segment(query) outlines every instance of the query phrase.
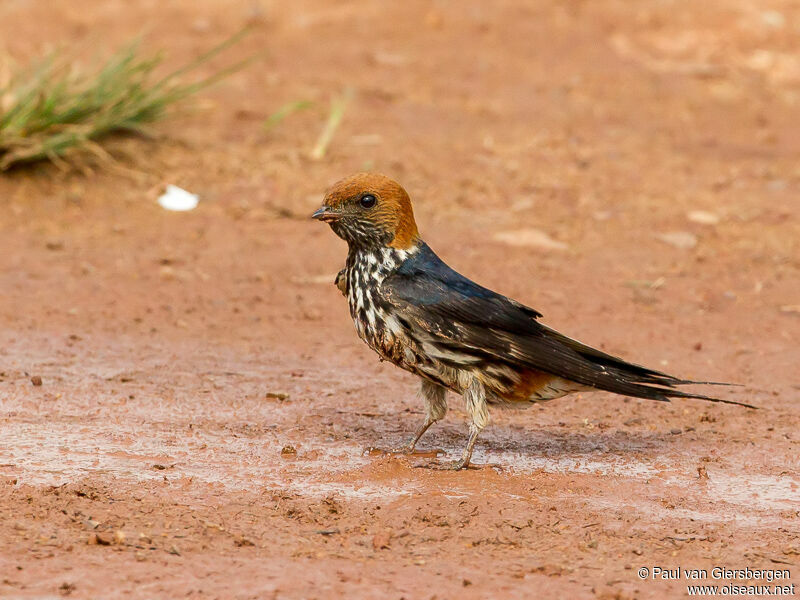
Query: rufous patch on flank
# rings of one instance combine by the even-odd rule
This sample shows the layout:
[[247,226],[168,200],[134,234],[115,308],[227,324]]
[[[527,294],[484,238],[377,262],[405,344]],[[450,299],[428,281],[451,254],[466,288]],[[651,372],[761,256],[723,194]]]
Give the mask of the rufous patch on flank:
[[546,372],[531,370],[521,373],[519,382],[513,389],[508,399],[512,401],[526,402],[530,401],[532,397],[536,396],[538,392],[549,385],[554,379],[558,379],[558,377]]

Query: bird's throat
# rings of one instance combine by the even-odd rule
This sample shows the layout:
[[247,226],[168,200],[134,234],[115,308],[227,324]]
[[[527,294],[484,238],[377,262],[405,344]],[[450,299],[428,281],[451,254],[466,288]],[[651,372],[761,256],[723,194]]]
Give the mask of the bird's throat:
[[390,246],[370,247],[358,246],[350,244],[346,266],[346,274],[350,285],[356,284],[364,286],[379,285],[389,275],[398,269],[401,265],[418,251],[418,245],[414,245],[406,249],[398,249]]

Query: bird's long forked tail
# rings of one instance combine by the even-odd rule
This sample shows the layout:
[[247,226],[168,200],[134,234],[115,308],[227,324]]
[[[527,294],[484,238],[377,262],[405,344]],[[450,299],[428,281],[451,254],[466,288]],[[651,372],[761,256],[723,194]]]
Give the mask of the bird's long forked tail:
[[[703,382],[676,378],[660,372],[648,370],[638,365],[620,361],[612,366],[602,364],[598,365],[605,370],[611,377],[599,384],[597,388],[621,394],[635,397],[660,401],[669,401],[673,398],[694,399],[740,406],[755,409],[759,408],[747,403],[679,390],[675,386],[692,385],[704,385],[735,386],[739,385],[717,382]],[[641,373],[643,369],[650,372]]]
[[546,326],[542,325],[549,336],[557,340],[579,354],[609,375],[604,381],[598,381],[596,388],[628,396],[668,402],[673,398],[695,399],[740,406],[757,410],[759,408],[747,403],[679,390],[674,388],[686,385],[707,385],[740,387],[740,384],[720,382],[698,381],[677,378],[671,375],[629,362],[586,345]]
[[[758,407],[747,403],[726,399],[683,391],[668,387],[661,388],[649,385],[639,384],[634,384],[640,393],[627,394],[637,397],[662,401],[669,401],[673,398],[698,399],[716,403],[721,403],[754,409],[758,409]],[[697,382],[686,380],[677,380],[681,382],[675,385],[701,384],[720,385],[738,385],[713,382]]]
[[620,391],[616,392],[636,397],[669,402],[671,398],[690,398],[757,409],[758,407],[747,403],[679,390],[676,386],[693,385],[706,385],[740,387],[740,384],[716,382],[697,381],[677,378],[661,372],[651,370],[644,367],[616,359],[613,365],[605,364],[610,361],[602,361],[599,366],[612,376],[612,381],[606,391],[616,391],[620,388],[626,388],[626,392]]

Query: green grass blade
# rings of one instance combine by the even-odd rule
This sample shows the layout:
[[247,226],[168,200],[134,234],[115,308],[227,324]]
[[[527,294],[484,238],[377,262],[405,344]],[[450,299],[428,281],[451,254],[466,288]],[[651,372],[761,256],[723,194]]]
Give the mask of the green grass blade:
[[310,157],[315,160],[319,160],[324,157],[336,131],[341,123],[341,121],[354,93],[352,88],[347,88],[342,94],[331,102],[331,108],[328,119],[315,145],[310,153]]
[[137,40],[120,49],[93,73],[80,73],[55,53],[9,78],[1,91],[6,110],[0,113],[0,171],[25,163],[45,159],[64,165],[62,157],[81,150],[99,157],[109,157],[104,149],[96,144],[94,140],[116,132],[148,132],[145,125],[163,118],[171,106],[247,66],[262,54],[256,54],[217,71],[195,82],[183,83],[180,78],[238,42],[248,33],[246,28],[179,68],[156,80],[153,74],[162,61],[161,53],[141,57],[141,41]]
[[300,101],[293,101],[285,104],[266,118],[261,127],[266,131],[267,131],[273,128],[283,121],[287,117],[297,112],[308,109],[313,106],[313,102],[302,100]]

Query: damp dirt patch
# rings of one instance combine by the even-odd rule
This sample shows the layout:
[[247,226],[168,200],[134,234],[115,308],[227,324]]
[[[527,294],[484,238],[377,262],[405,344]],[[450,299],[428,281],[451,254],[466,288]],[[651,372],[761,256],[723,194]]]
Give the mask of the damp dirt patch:
[[[230,60],[261,53],[267,58],[207,91],[203,106],[163,123],[159,139],[120,138],[108,146],[119,167],[87,174],[35,168],[0,177],[0,596],[14,598],[532,598],[660,598],[686,595],[684,582],[640,579],[640,568],[772,568],[799,569],[800,317],[800,248],[796,40],[799,9],[789,1],[643,3],[632,9],[628,1],[509,3],[348,3],[169,2],[154,11],[141,3],[119,6],[92,0],[80,6],[40,1],[0,3],[0,40],[21,64],[49,45],[77,45],[98,31],[111,50],[145,30],[154,47],[169,49],[164,67],[177,66],[246,25],[251,29]],[[413,457],[385,453],[408,439],[423,417],[414,379],[378,359],[358,340],[334,279],[347,250],[325,227],[308,219],[329,183],[364,168],[381,171],[402,182],[414,199],[416,219],[427,242],[460,273],[542,311],[546,324],[614,354],[682,377],[742,384],[712,392],[761,407],[758,411],[691,400],[661,404],[586,392],[521,411],[495,410],[475,449],[475,468],[456,473],[437,468],[461,453],[467,432],[460,399],[450,396],[448,416],[425,435]],[[353,93],[322,159],[310,156],[334,98]],[[178,214],[157,204],[169,183],[198,196],[196,208]],[[263,124],[277,108],[301,100],[313,104],[265,131]]]

